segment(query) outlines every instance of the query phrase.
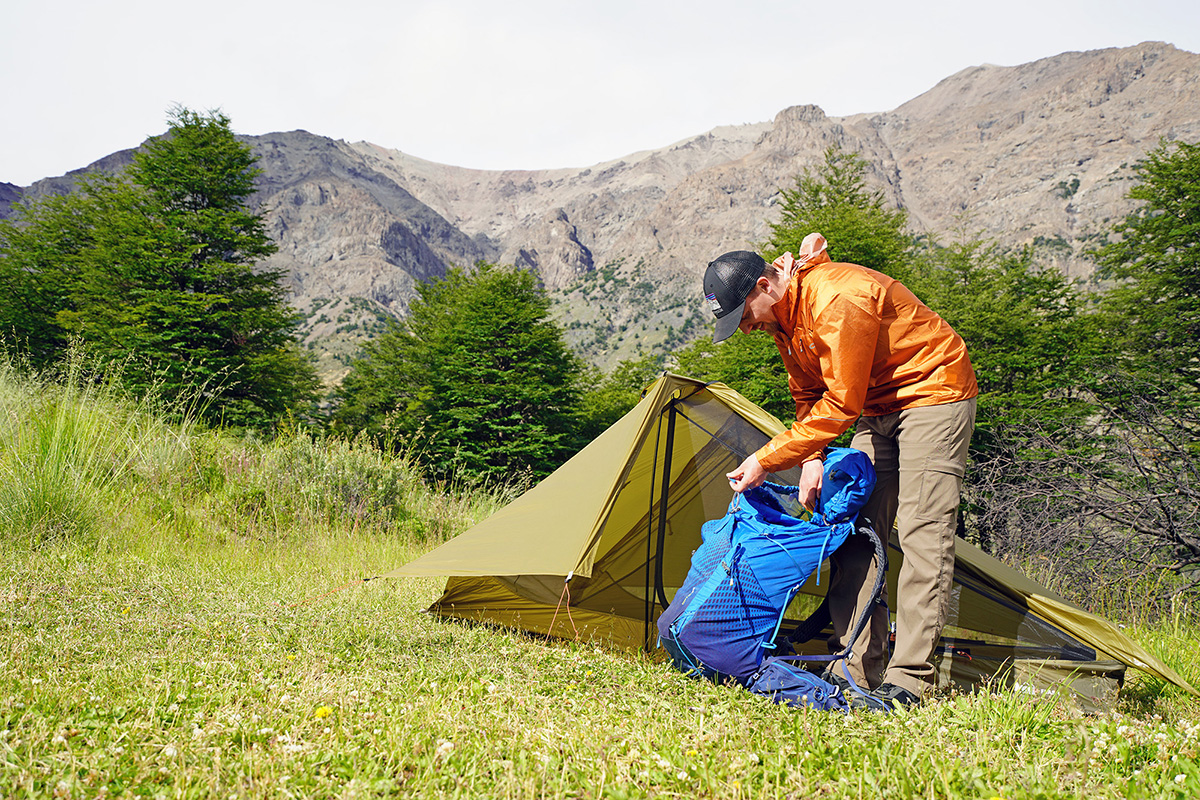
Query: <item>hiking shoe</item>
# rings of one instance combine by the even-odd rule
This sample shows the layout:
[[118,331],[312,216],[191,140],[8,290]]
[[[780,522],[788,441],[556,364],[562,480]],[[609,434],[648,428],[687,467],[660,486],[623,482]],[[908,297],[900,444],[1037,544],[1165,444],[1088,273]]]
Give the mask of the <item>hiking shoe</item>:
[[908,707],[920,704],[921,700],[920,696],[910,691],[891,683],[884,683],[869,694],[883,705],[883,710],[890,711],[903,706]]
[[844,677],[831,670],[827,670],[821,674],[821,678],[827,682],[838,687],[845,696],[849,698],[852,692],[851,685]]
[[850,705],[851,710],[883,710],[875,700],[868,693],[864,694],[862,690],[855,690],[847,679],[833,670],[828,670],[820,676],[825,681],[838,687],[842,695]]

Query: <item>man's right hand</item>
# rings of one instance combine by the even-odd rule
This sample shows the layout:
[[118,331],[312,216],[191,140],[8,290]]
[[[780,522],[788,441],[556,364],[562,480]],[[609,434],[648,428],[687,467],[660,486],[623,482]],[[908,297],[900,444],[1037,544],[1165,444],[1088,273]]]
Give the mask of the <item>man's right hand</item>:
[[725,476],[730,480],[732,489],[737,493],[741,493],[747,490],[758,486],[765,482],[768,473],[762,468],[753,452],[740,466]]

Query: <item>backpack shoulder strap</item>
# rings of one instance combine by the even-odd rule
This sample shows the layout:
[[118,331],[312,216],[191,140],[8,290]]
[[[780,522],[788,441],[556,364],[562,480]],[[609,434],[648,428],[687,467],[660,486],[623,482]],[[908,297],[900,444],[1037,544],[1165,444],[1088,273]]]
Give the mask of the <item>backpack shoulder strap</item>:
[[861,611],[858,619],[847,640],[847,644],[843,652],[843,656],[848,659],[854,643],[867,625],[874,611],[875,605],[879,602],[880,594],[886,580],[887,570],[886,548],[880,534],[875,531],[873,525],[859,525],[858,533],[867,535],[871,540],[874,547],[877,567],[875,583],[871,595],[872,599]]
[[[886,551],[881,536],[869,525],[859,525],[856,532],[862,535],[867,535],[871,540],[874,547],[877,567],[875,581],[871,596],[875,599],[862,610],[849,638],[847,646],[841,655],[847,657],[854,642],[868,623],[880,596],[887,575]],[[828,595],[818,608],[807,618],[798,624],[787,639],[792,643],[801,643],[809,641],[821,633],[832,621],[828,605]]]

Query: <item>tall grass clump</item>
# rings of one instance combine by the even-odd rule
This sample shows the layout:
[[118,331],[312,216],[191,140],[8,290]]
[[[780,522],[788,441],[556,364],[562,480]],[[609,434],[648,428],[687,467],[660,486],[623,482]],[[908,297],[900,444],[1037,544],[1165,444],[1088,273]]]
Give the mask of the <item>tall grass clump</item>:
[[345,529],[397,536],[416,542],[440,542],[462,531],[509,500],[522,487],[473,483],[464,480],[430,483],[424,479],[420,465],[406,452],[379,448],[364,436],[353,439],[321,438],[304,431],[284,429],[270,443],[252,440],[209,442],[207,454],[222,482],[213,507],[225,526],[237,526],[247,535],[266,540],[301,535],[312,529]]
[[505,502],[522,487],[424,480],[420,466],[407,453],[381,449],[365,438],[346,441],[284,426],[272,439],[234,430],[208,429],[196,422],[195,403],[169,406],[153,394],[133,399],[122,390],[120,369],[91,364],[83,354],[71,352],[57,371],[34,375],[8,359],[0,362],[0,538],[6,546],[37,548],[56,543],[95,547],[181,542],[199,545],[239,539],[264,544],[305,541],[315,535],[341,532],[398,537],[418,544],[449,539]]
[[105,518],[119,503],[129,478],[144,470],[147,461],[178,460],[181,426],[172,433],[152,406],[153,397],[138,403],[123,396],[114,372],[93,372],[82,355],[73,352],[54,375],[26,375],[10,360],[0,361],[0,534],[6,542],[35,547],[56,541],[94,542],[106,532]]

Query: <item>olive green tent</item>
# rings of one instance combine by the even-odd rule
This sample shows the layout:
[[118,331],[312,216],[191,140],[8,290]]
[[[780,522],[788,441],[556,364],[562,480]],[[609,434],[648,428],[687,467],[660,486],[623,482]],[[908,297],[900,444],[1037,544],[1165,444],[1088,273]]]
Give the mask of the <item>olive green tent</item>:
[[[733,494],[724,475],[784,428],[780,421],[724,385],[666,374],[651,386],[637,406],[546,479],[472,529],[393,572],[389,576],[451,575],[442,596],[428,610],[442,616],[498,624],[554,636],[591,638],[622,647],[655,647],[657,618],[683,582],[705,521],[723,516]],[[1119,686],[1129,665],[1192,691],[1184,680],[1109,623],[1082,610],[961,539],[957,547],[951,616],[938,654],[939,684],[970,686],[992,678],[1032,694],[1068,690],[1087,708],[1095,708]],[[902,557],[893,537],[889,562],[890,597],[896,599],[895,583]],[[814,576],[803,591],[818,597],[828,582]],[[774,481],[795,484],[799,471],[774,474]],[[816,652],[825,648],[823,640],[806,644]]]

